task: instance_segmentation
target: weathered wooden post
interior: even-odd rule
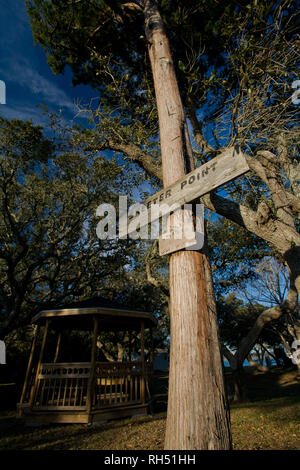
[[[57,342],[54,358],[53,362],[56,363],[58,358],[60,348],[62,333],[63,332],[59,331]]]
[[[128,333],[129,339],[129,346],[128,350],[129,362],[131,362],[132,352],[132,330],[130,329]]]
[[[87,412],[89,416],[89,421],[90,423],[92,407],[93,406],[95,377],[96,359],[97,342],[98,332],[98,319],[96,315],[94,315],[93,320],[93,326],[94,324],[92,341],[91,358],[91,366],[90,373],[88,381],[87,394],[87,401],[86,405],[87,409]]]
[[[168,407],[167,424],[165,443],[165,449],[230,449],[231,443],[229,413],[225,394],[221,356],[219,346],[215,306],[213,296],[209,263],[206,253],[193,251],[178,251],[170,255],[170,307],[171,343]],[[160,14],[154,0],[145,0],[145,29],[154,82],[159,119],[160,137],[164,187],[170,186],[195,167],[190,154],[184,113],[176,78],[168,40]]]
[[[154,343],[153,332],[153,328],[150,328],[150,358],[149,356],[150,364],[152,364],[153,366],[154,362]]]
[[[41,346],[40,353],[36,370],[36,373],[33,386],[32,386],[30,398],[30,407],[32,407],[34,403],[35,394],[39,378],[40,371],[43,358],[46,341],[50,323],[50,319],[48,317],[46,320],[46,324],[45,324],[43,337]]]
[[[32,341],[31,349],[26,372],[24,383],[20,400],[20,402],[18,403],[22,404],[23,403],[27,393],[29,378],[32,372],[32,368],[34,353],[37,341],[39,329],[38,325],[34,325],[34,333]]]
[[[141,383],[141,399],[142,403],[145,403],[145,363],[144,338],[145,333],[144,322],[145,321],[141,320],[141,366],[142,370]]]

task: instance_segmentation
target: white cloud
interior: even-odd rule
[[[1,117],[8,119],[13,119],[28,120],[32,119],[33,123],[38,125],[42,125],[42,126],[47,124],[47,116],[43,115],[42,110],[36,107],[24,106],[16,106],[0,105],[0,113]]]
[[[66,108],[73,113],[75,112],[75,105],[65,92],[48,79],[44,77],[37,71],[32,68],[25,60],[10,63],[10,66],[6,68],[2,67],[2,76],[8,81],[16,83],[21,87],[29,89],[32,93],[38,96],[40,101],[47,103],[55,104],[58,107],[62,107]]]
[[[68,119],[73,118],[78,114],[78,109],[73,100],[60,84],[65,82],[50,73],[50,69],[46,70],[44,61],[40,61],[38,46],[34,47],[28,18],[24,4],[24,0],[14,0],[14,2],[7,2],[0,0],[1,11],[0,18],[0,35],[1,39],[0,50],[0,80],[4,80],[6,84],[6,105],[0,105],[0,115],[7,118],[31,119],[36,123],[44,124],[46,119],[41,110],[34,105],[44,103],[50,111],[57,112],[61,109],[62,113]],[[78,118],[84,118],[80,114]]]

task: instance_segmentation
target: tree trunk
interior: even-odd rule
[[[108,362],[114,362],[115,360],[115,359],[106,349],[102,343],[99,337],[98,336],[97,345],[97,346],[101,351],[105,358]]]
[[[118,362],[122,362],[124,355],[125,348],[124,347],[121,343],[117,343],[118,352],[117,355],[117,360]]]
[[[232,370],[233,383],[234,389],[234,394],[233,401],[236,402],[243,402],[247,401],[248,396],[247,395],[247,388],[245,372],[243,368],[243,366],[238,366],[237,368]]]
[[[273,356],[276,363],[276,365],[277,367],[281,367],[281,361],[280,361],[276,352],[276,348],[274,346],[273,350],[274,354],[274,356]]]
[[[229,413],[225,393],[222,360],[220,352],[209,262],[206,253],[187,251],[178,251],[170,256],[170,307],[171,343],[168,407],[165,449],[187,450],[192,449],[231,449],[231,440]],[[154,1],[145,1],[145,30],[149,45],[149,53],[154,81],[159,119],[164,188],[169,186],[193,168],[193,161],[191,157],[185,119],[168,42],[161,18]]]

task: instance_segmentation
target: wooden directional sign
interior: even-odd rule
[[[147,209],[147,217],[143,219],[143,223],[138,226],[140,228],[170,213],[170,207],[172,213],[172,206],[176,207],[180,207],[208,193],[226,183],[244,174],[249,171],[249,167],[246,161],[245,154],[235,147],[231,147],[222,153],[208,162],[197,168],[170,186],[158,192],[144,201],[143,204]],[[122,233],[120,232],[121,237],[128,235],[136,230],[137,226],[135,222],[140,219],[138,215],[129,219],[128,224],[122,223]]]
[[[172,253],[176,251],[185,249],[186,250],[198,251],[203,248],[205,235],[204,228],[204,206],[199,203],[196,207],[196,211],[194,211],[192,207],[178,210],[168,218],[168,226],[166,232],[159,237],[159,253],[161,256]]]

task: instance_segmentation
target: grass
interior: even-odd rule
[[[0,411],[0,450],[138,450],[147,449],[156,450],[163,449],[165,427],[167,388],[167,378],[165,374],[159,374],[156,381],[157,387],[157,398],[154,415],[150,416],[120,420],[89,426],[83,424],[63,425],[51,425],[40,427],[26,427],[20,421],[16,420],[14,411]],[[235,404],[231,406],[231,420],[232,426],[233,448],[237,450],[300,450],[300,383],[294,370],[284,371],[275,369],[268,373],[248,373],[249,402],[241,404]]]
[[[263,401],[246,404],[242,406],[234,406],[232,410],[232,430],[233,448],[239,450],[300,450],[300,400],[295,397],[284,397]]]

